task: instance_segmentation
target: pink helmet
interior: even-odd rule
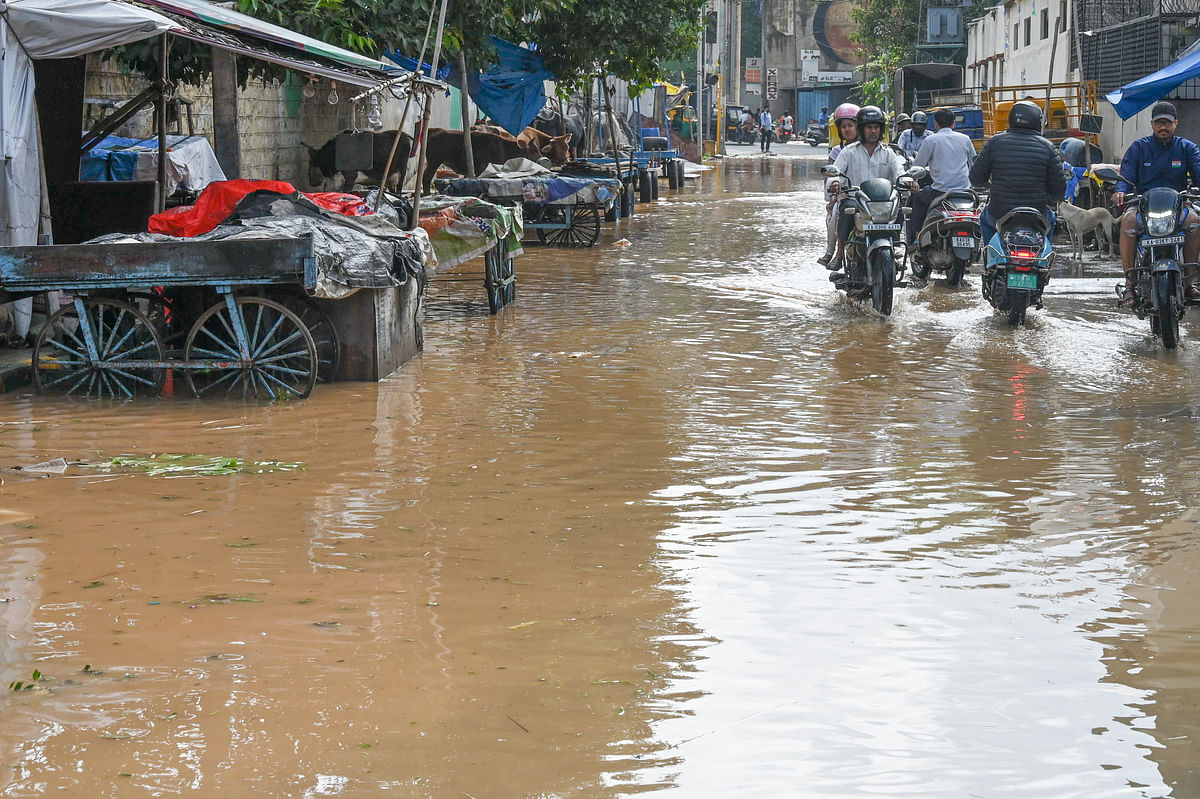
[[[840,120],[845,119],[849,119],[856,120],[859,110],[859,106],[851,103],[844,103],[835,108],[832,118],[835,124]]]

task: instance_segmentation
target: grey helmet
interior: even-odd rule
[[[928,125],[928,118],[926,113],[921,111],[915,111],[911,118],[911,122],[914,126],[919,125]]]

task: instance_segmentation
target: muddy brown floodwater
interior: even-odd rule
[[[1200,513],[1200,328],[1187,321],[1181,350],[1162,352],[1142,323],[1113,307],[1114,261],[1091,261],[1055,276],[1045,307],[1015,332],[987,309],[974,276],[965,290],[903,288],[887,321],[840,299],[813,261],[823,245],[817,151],[789,144],[790,157],[732,160],[580,251],[533,249],[519,261],[519,302],[489,318],[478,273],[452,273],[429,288],[425,353],[380,384],[321,385],[307,402],[250,405],[181,399],[104,403],[10,394],[0,398],[0,465],[184,452],[305,464],[305,471],[174,478],[76,468],[43,480],[6,473],[0,491],[0,679],[0,726],[0,797],[609,797],[654,791],[689,797],[1200,797]]]

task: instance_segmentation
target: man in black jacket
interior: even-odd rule
[[[1053,209],[1065,198],[1066,180],[1058,151],[1050,141],[1041,136],[1042,111],[1034,102],[1025,100],[1014,103],[1009,113],[1009,127],[1006,132],[990,137],[969,171],[971,185],[980,186],[991,183],[989,203],[980,216],[981,230],[985,244],[991,242],[997,220],[1015,207],[1031,207],[1039,209],[1054,225]]]

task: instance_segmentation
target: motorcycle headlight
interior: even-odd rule
[[[867,203],[869,213],[873,222],[878,223],[886,223],[891,221],[895,214],[895,202],[890,201],[873,201]]]
[[[1146,226],[1147,232],[1150,236],[1159,237],[1168,235],[1172,232],[1174,225],[1174,213],[1169,214],[1149,215],[1146,221]]]

